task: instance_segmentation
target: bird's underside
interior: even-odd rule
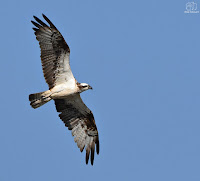
[[[43,105],[53,99],[55,102],[56,109],[60,114],[58,115],[68,129],[72,131],[72,135],[75,137],[74,139],[81,152],[85,149],[86,151],[86,162],[87,164],[90,156],[91,163],[93,166],[95,147],[96,144],[96,151],[99,155],[99,142],[98,133],[93,114],[89,108],[85,105],[80,96],[80,93],[84,91],[92,88],[88,84],[82,83],[78,83],[74,77],[71,70],[69,62],[70,49],[61,34],[49,19],[43,14],[43,17],[49,25],[43,22],[38,18],[34,16],[35,21],[37,22],[31,21],[36,26],[32,29],[35,31],[36,38],[39,42],[40,47],[41,51],[41,59],[43,71],[44,76],[46,81],[49,86],[49,90],[42,92],[29,95],[30,104],[33,108],[37,108]]]

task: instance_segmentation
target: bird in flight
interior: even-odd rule
[[[48,25],[42,21],[38,18],[34,16],[35,21],[31,21],[35,27],[33,29],[40,46],[41,52],[41,59],[44,77],[49,87],[49,90],[42,92],[29,95],[30,105],[35,109],[43,105],[52,100],[54,100],[57,112],[60,112],[59,116],[69,130],[71,130],[72,134],[75,137],[74,140],[82,153],[85,147],[86,152],[86,164],[88,164],[89,156],[90,158],[92,166],[94,161],[95,145],[97,154],[99,154],[99,138],[97,129],[92,111],[85,105],[80,96],[80,93],[93,88],[91,86],[85,83],[79,83],[74,77],[71,70],[70,65],[70,49],[68,45],[61,34],[51,21],[43,14],[42,14]]]

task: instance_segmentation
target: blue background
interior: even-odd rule
[[[200,181],[200,55],[200,14],[185,14],[185,6],[188,1],[182,0],[174,1],[170,0],[166,1],[150,0],[136,1],[126,0],[122,1],[112,0],[108,1],[76,0],[39,1],[10,0],[1,2],[0,10],[1,54],[1,69],[0,73],[1,81],[1,92],[0,151],[0,181],[40,181],[91,180],[103,180],[170,181]],[[73,138],[58,116],[53,101],[42,107],[35,110],[30,107],[28,99],[28,94],[43,91],[48,89],[42,74],[39,46],[32,29],[31,19],[33,15],[41,17],[42,12],[53,22],[63,35],[71,48],[71,65],[73,73],[78,81],[88,83],[93,87],[93,91],[83,92],[82,97],[87,106],[93,111],[100,136],[100,154],[95,156],[94,166],[85,165],[85,152],[81,153],[74,142]],[[196,1],[199,11],[200,2]]]

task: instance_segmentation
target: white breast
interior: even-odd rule
[[[51,97],[54,99],[59,99],[68,97],[68,96],[73,94],[77,92],[77,88],[76,83],[74,79],[72,79],[62,84],[57,85],[51,89]]]

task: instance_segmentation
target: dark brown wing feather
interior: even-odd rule
[[[62,83],[74,78],[70,68],[69,59],[70,50],[62,35],[61,34],[49,19],[44,15],[43,14],[43,18],[47,21],[50,26],[49,26],[43,22],[38,18],[34,16],[35,21],[37,22],[31,21],[35,27],[35,28],[32,29],[35,31],[36,38],[39,42],[41,50],[41,56],[43,71],[45,79],[48,84],[50,89],[54,87],[56,85],[60,83]]]
[[[66,127],[70,130],[72,130],[72,135],[76,137],[74,139],[80,149],[81,153],[85,148],[86,152],[86,164],[88,164],[89,156],[90,156],[92,166],[94,161],[95,143],[96,145],[96,151],[98,155],[99,153],[99,143],[98,132],[92,112],[91,112],[83,102],[79,94],[77,95],[72,96],[68,99],[59,99],[55,100],[55,103],[57,111],[60,112],[59,116],[63,122],[64,122]]]

